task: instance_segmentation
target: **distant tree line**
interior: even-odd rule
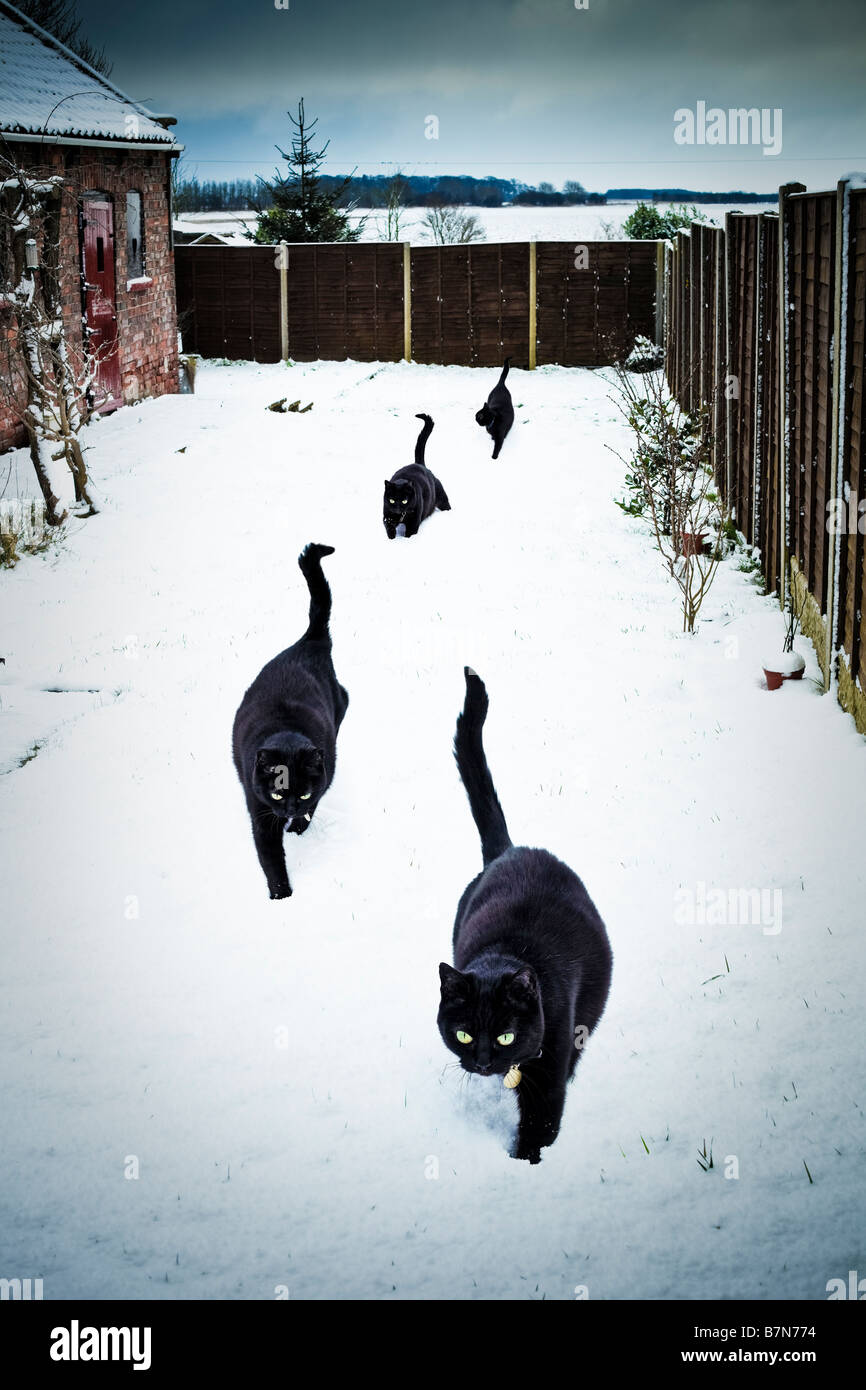
[[[179,181],[174,194],[175,213],[214,211],[245,211],[253,206],[252,200],[260,197],[261,189],[257,180],[209,181],[201,182],[196,178]]]
[[[494,208],[506,205],[551,207],[591,205],[598,206],[620,201],[727,203],[776,202],[777,194],[730,192],[711,193],[685,189],[618,188],[602,193],[588,193],[579,182],[568,180],[559,192],[548,181],[531,186],[516,180],[494,177],[402,175],[390,174],[342,176],[319,174],[320,190],[339,208],[386,208],[393,203],[398,188],[401,207],[455,206]],[[203,181],[182,178],[175,192],[175,213],[254,210],[267,200],[268,184],[259,180]]]
[[[620,188],[607,190],[606,198],[611,201],[641,201],[683,203],[687,201],[705,204],[734,203],[755,203],[778,202],[778,193],[763,194],[738,191],[718,192],[706,192],[679,188],[669,189]]]
[[[561,192],[554,189],[553,185],[547,182],[540,183],[537,188],[528,188],[517,194],[513,200],[514,204],[528,206],[554,206],[605,205],[608,196],[600,193],[588,193],[579,182],[570,180],[565,183]]]
[[[543,183],[536,188],[516,180],[493,177],[403,175],[390,173],[375,175],[352,175],[347,182],[345,176],[319,175],[321,191],[328,195],[336,194],[333,200],[336,207],[386,208],[393,200],[395,182],[399,184],[401,205],[406,207],[449,206],[470,206],[494,208],[509,204],[536,206],[598,205],[605,203],[605,195],[587,193],[580,184],[569,180],[560,193],[551,184]],[[193,178],[180,181],[176,190],[175,209],[177,213],[205,211],[238,211],[260,207],[266,189],[259,180],[203,181]]]
[[[409,207],[427,206],[433,203],[443,206],[465,206],[498,207],[513,200],[516,194],[527,186],[514,180],[501,179],[491,176],[481,179],[470,176],[432,176],[396,173],[375,175],[353,175],[338,199],[338,206],[386,207],[393,194],[393,185],[398,182],[403,205]],[[322,190],[331,191],[343,183],[342,177],[322,175]]]

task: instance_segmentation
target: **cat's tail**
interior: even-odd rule
[[[332,598],[330,589],[321,567],[321,559],[334,553],[334,547],[310,542],[299,556],[298,563],[307,583],[310,595],[309,626],[304,636],[311,641],[328,637]]]
[[[512,359],[513,357],[509,356],[505,358],[501,374],[497,385],[503,385],[507,377]]]
[[[431,417],[426,414],[418,414],[415,416],[425,422],[416,442],[415,451],[415,463],[425,466],[425,450],[426,442],[430,435],[434,427],[434,423]]]
[[[484,866],[489,864],[512,845],[503,812],[496,793],[483,748],[482,733],[488,710],[489,702],[485,684],[471,668],[465,667],[464,672],[466,683],[466,693],[464,707],[457,720],[454,742],[454,752],[461,779],[467,794],[472,815],[480,835]]]

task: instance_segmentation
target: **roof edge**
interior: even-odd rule
[[[172,157],[183,152],[186,147],[173,141],[124,140],[119,138],[66,135],[14,131],[4,127],[0,129],[0,139],[11,145],[17,143],[40,143],[47,146],[56,145],[84,148],[121,148],[131,150],[157,151]]]

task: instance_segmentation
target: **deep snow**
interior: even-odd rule
[[[777,605],[727,561],[692,639],[681,635],[676,593],[641,527],[613,507],[624,469],[605,445],[626,446],[604,372],[550,368],[510,376],[518,417],[497,464],[473,418],[496,374],[454,367],[320,363],[293,367],[201,366],[196,393],[127,408],[87,432],[98,517],[72,524],[62,545],[0,576],[5,606],[0,693],[38,692],[9,743],[46,742],[32,760],[0,777],[4,877],[0,1011],[3,1064],[0,1206],[0,1276],[44,1278],[45,1298],[315,1298],[570,1299],[584,1286],[591,1298],[826,1298],[826,1281],[866,1267],[863,1239],[864,1082],[863,826],[866,746],[832,698],[820,696],[809,642],[806,679],[767,693],[760,660],[784,635]],[[435,1030],[438,984],[459,893],[481,864],[477,839],[449,750],[468,661],[490,688],[487,751],[514,840],[551,848],[581,874],[607,922],[616,959],[610,1005],[577,1070],[559,1139],[538,1168],[514,1162],[505,1153],[515,1102],[496,1079],[461,1079]],[[335,782],[308,834],[287,846],[293,898],[268,900],[230,758],[230,723],[241,693],[264,661],[304,630],[307,594],[295,559],[306,540],[330,542],[335,670],[350,693]],[[383,478],[411,456],[421,409],[437,421],[427,452],[453,503],[410,541],[386,541],[379,511]],[[701,903],[717,890],[762,889],[774,912],[752,924],[700,925]],[[308,415],[273,415],[265,406],[282,394],[316,402]],[[705,1140],[715,1165],[706,1173],[696,1160]],[[40,694],[46,685],[90,694]]]

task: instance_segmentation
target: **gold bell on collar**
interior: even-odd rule
[[[522,1078],[522,1074],[518,1066],[514,1063],[505,1075],[504,1080],[504,1086],[509,1089],[515,1089],[519,1084]]]

